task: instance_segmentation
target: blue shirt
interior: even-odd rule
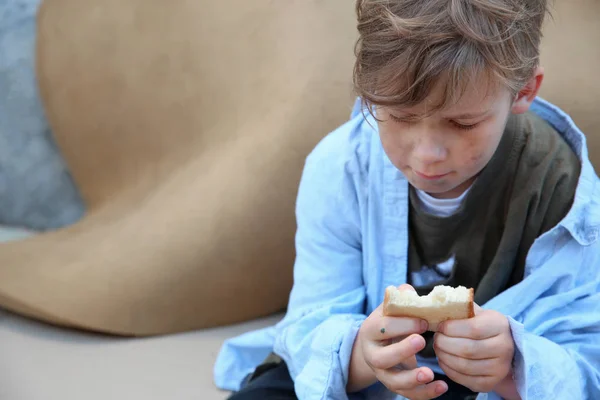
[[[298,228],[296,236],[297,257],[294,268],[294,283],[286,316],[275,326],[225,341],[214,369],[216,385],[224,389],[237,390],[242,379],[273,350],[285,360],[294,379],[297,394],[300,400],[348,399],[345,389],[353,343],[362,322],[383,300],[385,287],[406,282],[408,239],[408,182],[387,157],[380,142],[375,121],[370,116],[364,117],[357,101],[351,120],[324,138],[307,158],[298,194],[296,212]],[[581,160],[582,168],[572,208],[560,223],[535,241],[527,257],[524,280],[498,295],[481,307],[496,310],[508,316],[515,344],[514,375],[522,400],[575,399],[600,399],[600,182],[588,158],[585,138],[569,116],[542,99],[536,99],[531,109],[550,123],[567,141]],[[368,399],[401,399],[377,383],[361,394]],[[420,364],[442,373],[434,359],[419,359]],[[480,394],[478,399],[501,399],[497,394]]]

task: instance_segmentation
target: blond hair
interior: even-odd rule
[[[443,94],[439,104],[433,105],[433,109],[438,109],[458,100],[466,88],[474,79],[491,78],[486,80],[490,83],[505,85],[514,95],[530,80],[539,63],[539,47],[542,35],[542,26],[548,9],[547,0],[358,0],[356,6],[359,36],[356,46],[356,61],[354,71],[354,89],[370,109],[373,105],[405,107],[417,105],[427,98],[437,84],[443,84]]]

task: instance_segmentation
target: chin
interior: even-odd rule
[[[409,181],[411,185],[415,188],[428,194],[434,197],[441,198],[449,198],[458,197],[464,192],[459,189],[460,185],[450,184],[447,182],[440,182],[440,184],[424,184],[416,183],[413,181]]]
[[[436,181],[425,181],[417,177],[413,177],[413,179],[408,180],[412,186],[420,190],[424,191],[428,193],[435,193],[439,194],[447,192],[455,189],[458,185],[453,184],[443,179]]]

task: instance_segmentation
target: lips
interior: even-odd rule
[[[430,175],[422,173],[418,171],[414,170],[415,174],[419,177],[426,180],[437,180],[442,178],[448,175],[448,173],[437,175]]]

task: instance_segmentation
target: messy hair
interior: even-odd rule
[[[440,109],[459,100],[465,90],[476,78],[495,85],[503,85],[515,94],[530,80],[539,63],[539,51],[543,23],[548,10],[547,0],[358,0],[356,4],[359,37],[355,48],[356,58],[353,77],[355,90],[369,110],[374,106],[410,107],[422,103],[437,85],[442,85],[443,91],[439,104],[431,105],[432,109]]]

